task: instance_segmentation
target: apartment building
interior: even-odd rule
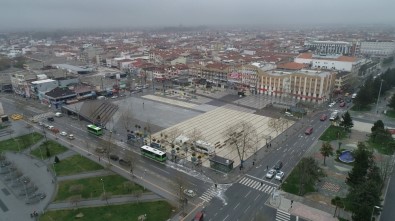
[[[258,89],[259,93],[278,97],[286,97],[293,98],[304,101],[319,103],[325,102],[329,97],[333,89],[336,73],[328,71],[304,70],[289,72],[281,71],[271,71],[258,73]]]
[[[305,48],[309,48],[311,50],[315,51],[315,53],[320,54],[337,54],[348,55],[352,54],[352,43],[348,42],[340,41],[308,41],[304,43]]]
[[[393,55],[395,52],[395,42],[391,41],[367,41],[363,42],[360,42],[360,53],[361,55],[379,57],[385,57]]]
[[[311,53],[300,53],[294,60],[294,62],[301,64],[307,64],[313,69],[335,70],[339,71],[354,72],[356,71],[355,68],[359,67],[359,61],[356,57],[337,55],[318,55]]]

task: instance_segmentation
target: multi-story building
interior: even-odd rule
[[[379,57],[385,57],[393,55],[395,52],[395,42],[391,41],[385,41],[387,42],[379,41],[366,41],[364,42],[360,42],[359,50],[361,55]]]
[[[37,76],[28,72],[24,71],[19,71],[21,72],[12,73],[11,76],[11,82],[14,93],[18,94],[23,96],[30,97],[30,95],[29,82],[33,81],[37,79]]]
[[[303,45],[311,50],[313,50],[318,54],[339,54],[348,55],[352,54],[352,43],[348,42],[340,41],[308,41]]]
[[[37,98],[40,100],[42,100],[43,95],[44,97],[45,92],[47,92],[59,86],[59,85],[58,81],[50,79],[43,79],[45,80],[40,80],[31,82],[30,85],[30,96],[33,98]]]
[[[330,97],[336,76],[335,72],[326,71],[304,70],[291,72],[277,71],[262,72],[258,73],[258,89],[259,93],[279,97],[286,97],[304,101],[320,103],[324,102]]]
[[[357,69],[360,65],[360,59],[359,61],[356,57],[337,55],[318,55],[311,53],[300,53],[294,60],[294,62],[302,64],[306,64],[310,66],[312,69],[316,69],[333,70],[339,71],[354,72],[356,73]]]

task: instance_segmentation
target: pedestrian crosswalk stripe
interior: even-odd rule
[[[279,221],[289,221],[291,217],[290,214],[281,210],[279,210],[277,209],[276,215],[276,219],[274,220]]]
[[[244,177],[238,182],[241,184],[257,190],[263,192],[267,193],[271,193],[275,188],[275,187],[269,185],[260,181],[259,181],[245,177]]]
[[[212,187],[210,188],[201,195],[203,196],[198,197],[201,199],[207,202],[208,202],[215,196],[216,192],[214,188],[215,187]]]

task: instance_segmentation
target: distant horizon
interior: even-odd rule
[[[236,29],[247,30],[251,29],[270,30],[281,30],[285,29],[290,30],[299,30],[327,28],[341,29],[344,28],[350,28],[350,27],[358,29],[362,28],[377,29],[384,29],[393,28],[395,33],[395,24],[386,23],[346,24],[339,24],[334,23],[332,24],[292,24],[260,25],[254,24],[234,25],[230,24],[222,25],[214,25],[216,24],[208,25],[184,25],[180,24],[176,25],[167,25],[159,26],[159,25],[127,27],[79,27],[64,27],[30,28],[14,28],[4,29],[0,30],[0,34],[8,33],[39,32],[54,32],[58,31],[71,32],[90,32],[123,31],[164,31],[164,29],[194,29],[196,30],[184,30],[184,31],[198,31],[197,29],[201,29],[207,31]],[[183,30],[178,30],[179,31],[183,31]]]
[[[395,24],[395,14],[393,10],[395,6],[395,0],[379,0],[375,1],[367,0],[350,0],[346,1],[338,0],[327,1],[305,0],[281,0],[277,1],[271,0],[264,1],[260,0],[146,0],[115,0],[111,1],[97,0],[69,0],[65,1],[41,0],[2,0],[0,4],[0,30],[20,31],[27,30],[86,29],[108,29],[117,28],[124,29],[170,27],[175,27],[180,25],[188,27],[195,26],[252,26],[267,27],[333,25],[356,25],[371,24],[388,25]]]

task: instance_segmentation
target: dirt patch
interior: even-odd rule
[[[325,196],[319,193],[310,193],[306,195],[305,194],[305,198],[309,199],[316,202],[323,204],[331,205],[331,199],[333,199],[327,196]]]
[[[332,177],[336,179],[343,180],[345,180],[347,177],[347,175],[338,173],[333,171],[333,170],[324,169],[324,171],[327,176],[328,177]]]

